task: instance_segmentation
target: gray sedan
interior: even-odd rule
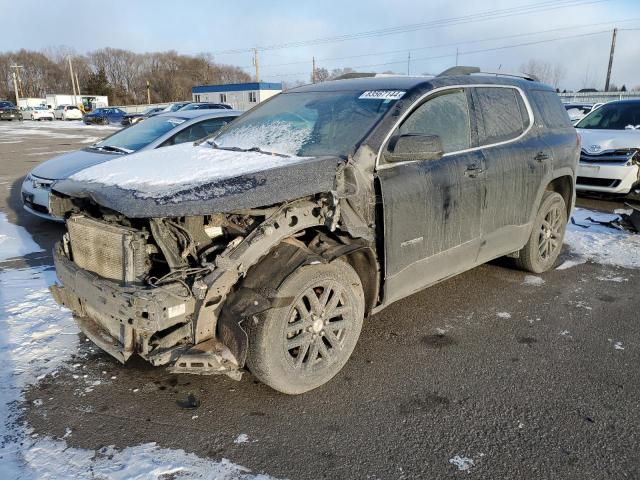
[[[62,220],[51,215],[48,208],[50,187],[54,182],[66,178],[83,169],[135,152],[196,141],[213,134],[242,113],[234,110],[194,110],[160,114],[138,124],[125,128],[86,148],[55,157],[37,166],[25,178],[22,185],[22,199],[25,210],[33,214],[49,220]]]

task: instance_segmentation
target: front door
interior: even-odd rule
[[[484,198],[484,160],[480,150],[469,151],[475,144],[475,127],[470,114],[469,93],[464,89],[455,89],[442,92],[428,99],[414,109],[391,136],[403,134],[439,135],[445,155],[438,160],[415,160],[399,163],[385,163],[383,153],[378,169],[383,204],[385,264],[385,303],[389,303],[445,278],[470,268],[476,264],[481,236],[481,211]]]

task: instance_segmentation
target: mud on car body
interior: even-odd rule
[[[205,374],[224,373],[237,378],[246,367],[259,379],[283,393],[298,394],[323,385],[342,368],[353,351],[365,318],[411,293],[497,257],[508,255],[521,267],[537,273],[552,267],[560,250],[567,217],[573,205],[579,147],[576,134],[554,90],[531,80],[493,76],[448,74],[433,78],[417,77],[356,78],[300,87],[267,100],[228,125],[213,139],[200,144],[169,147],[155,153],[136,153],[137,161],[111,162],[79,173],[54,185],[50,208],[66,218],[68,232],[56,247],[55,262],[60,284],[51,288],[57,301],[73,310],[83,333],[123,363],[134,353],[157,365],[168,365],[172,371]]]

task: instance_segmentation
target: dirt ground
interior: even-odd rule
[[[258,472],[294,479],[361,479],[441,478],[471,475],[477,478],[560,478],[565,479],[640,478],[639,438],[640,426],[640,323],[638,319],[639,271],[589,262],[544,274],[536,282],[499,261],[479,267],[401,301],[367,321],[352,359],[332,382],[306,395],[284,396],[259,383],[248,372],[239,383],[224,377],[175,376],[136,359],[123,366],[83,340],[76,355],[55,379],[46,378],[25,392],[24,418],[36,434],[64,438],[70,446],[94,449],[113,444],[119,448],[149,442],[215,459],[227,458]],[[0,269],[52,264],[49,250],[63,231],[62,226],[33,217],[21,209],[20,192],[21,179],[36,164],[63,150],[75,150],[112,131],[57,126],[57,122],[47,128],[52,134],[23,133],[0,136],[0,209],[12,223],[23,226],[45,251],[0,264]],[[579,199],[580,206],[609,212],[623,205],[618,201]],[[188,411],[176,403],[191,393],[200,401],[200,407]],[[573,258],[573,252],[564,251],[561,261]],[[247,442],[234,443],[240,434],[247,435]]]

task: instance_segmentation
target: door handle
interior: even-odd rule
[[[472,165],[467,166],[467,167],[464,173],[466,177],[472,178],[476,178],[485,172],[482,168],[472,164]]]
[[[550,156],[543,152],[538,152],[534,158],[535,160],[539,162],[543,162],[549,159],[550,157]]]

